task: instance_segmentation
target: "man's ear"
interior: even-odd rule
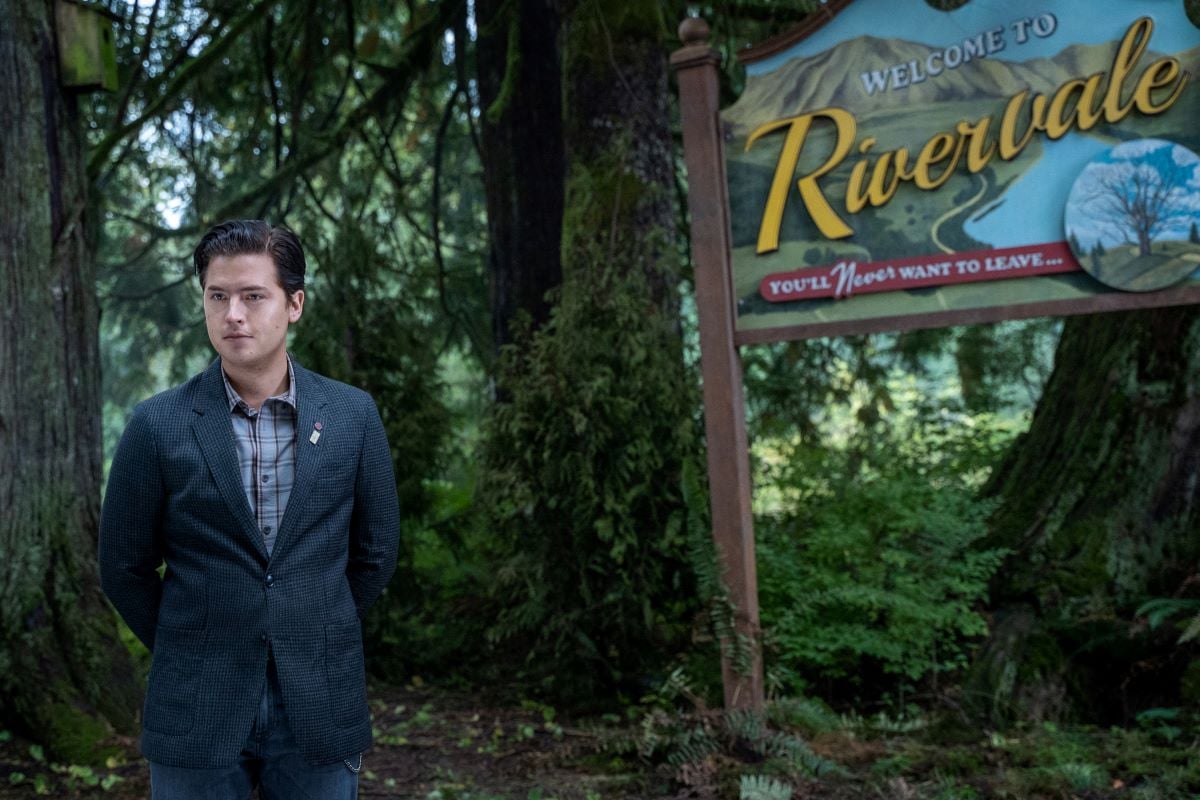
[[[289,323],[295,323],[302,317],[305,294],[304,290],[300,289],[287,296],[289,319]]]

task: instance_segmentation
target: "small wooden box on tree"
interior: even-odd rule
[[[56,6],[57,43],[62,87],[82,91],[116,91],[118,87],[116,49],[111,16],[105,9],[73,0],[58,0]]]

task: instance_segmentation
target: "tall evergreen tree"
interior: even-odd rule
[[[0,711],[5,723],[44,742],[63,760],[78,761],[96,758],[95,744],[113,731],[132,732],[139,697],[130,656],[118,636],[116,621],[100,591],[95,561],[101,477],[100,383],[94,274],[83,131],[75,97],[61,87],[55,35],[55,2],[1,0],[0,61],[6,68],[0,87],[0,126],[5,132],[0,152],[0,279],[6,297],[0,358],[0,562]]]
[[[564,188],[563,117],[558,8],[549,0],[477,0],[476,9],[478,36],[476,54],[481,115],[481,155],[487,196],[492,330],[496,349],[512,341],[512,325],[518,313],[527,313],[536,326],[547,320],[551,305],[547,293],[561,284],[561,226]]]
[[[669,123],[664,27],[659,6],[600,0],[564,3],[562,21],[563,149],[566,161],[562,231],[563,285],[556,308],[541,329],[520,333],[500,364],[496,382],[501,397],[489,422],[482,495],[494,521],[498,618],[491,636],[526,654],[527,674],[555,694],[588,698],[621,688],[634,690],[685,642],[696,593],[685,556],[686,522],[681,483],[685,465],[695,455],[695,384],[684,368],[679,330],[672,151]]]

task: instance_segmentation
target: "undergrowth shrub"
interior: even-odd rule
[[[776,687],[789,694],[810,693],[816,687],[862,700],[902,697],[906,690],[921,685],[936,687],[938,675],[965,667],[971,641],[987,632],[986,621],[978,609],[1005,551],[981,547],[989,504],[976,499],[978,473],[956,455],[976,447],[981,431],[960,425],[957,433],[930,434],[927,424],[920,422],[864,447],[795,452],[783,477],[785,493],[796,499],[758,521],[760,594],[770,676]]]
[[[319,303],[319,313],[306,315],[293,341],[293,350],[300,363],[325,375],[369,391],[377,405],[388,439],[394,468],[402,522],[397,568],[389,587],[367,616],[364,634],[372,670],[391,680],[402,681],[417,668],[412,654],[428,652],[429,641],[445,641],[445,636],[432,637],[414,622],[426,615],[431,594],[442,591],[444,577],[421,575],[418,565],[418,534],[436,523],[444,503],[438,483],[430,479],[444,471],[452,433],[461,423],[447,397],[448,392],[439,370],[438,336],[416,297],[385,271],[378,270],[380,243],[355,226],[346,226],[332,243],[315,242],[313,253],[320,266],[309,282],[309,303]]]
[[[683,366],[679,334],[668,317],[649,300],[644,278],[599,268],[582,272],[567,284],[550,320],[535,332],[524,330],[502,354],[495,381],[499,401],[486,426],[479,495],[490,523],[493,572],[489,594],[497,612],[487,636],[498,651],[520,654],[524,677],[549,694],[577,699],[619,690],[640,692],[686,644],[690,620],[698,605],[695,581],[689,567],[682,473],[698,452],[695,385]]]
[[[656,691],[642,699],[635,725],[597,729],[596,741],[600,752],[620,760],[633,756],[682,789],[676,796],[705,798],[738,796],[742,800],[784,800],[791,796],[791,781],[845,777],[846,771],[840,764],[814,752],[805,739],[786,719],[789,710],[771,702],[765,712],[746,708],[727,710],[712,709],[697,692],[682,669],[678,667]]]

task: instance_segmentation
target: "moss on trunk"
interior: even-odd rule
[[[0,82],[0,129],[4,129],[0,165],[0,286],[5,298],[0,330],[0,506],[2,510],[0,576],[0,713],[5,723],[46,744],[57,757],[77,762],[102,757],[94,745],[114,729],[133,732],[139,693],[131,660],[118,637],[115,617],[99,591],[95,559],[101,473],[97,312],[86,224],[87,189],[83,161],[83,136],[74,98],[60,90],[53,34],[54,4],[48,0],[26,3],[0,0],[0,62],[6,65],[5,79]]]
[[[992,542],[1014,551],[995,582],[992,599],[1000,620],[1019,612],[1024,620],[1018,635],[1001,623],[976,665],[970,688],[1001,716],[1054,716],[1058,711],[1117,721],[1150,704],[1177,704],[1188,656],[1169,630],[1149,630],[1134,612],[1147,598],[1195,592],[1200,522],[1200,312],[1194,306],[1073,318],[1066,323],[1052,374],[1028,431],[1016,444],[994,477],[989,491],[1002,501],[992,520]],[[1029,699],[1062,696],[1061,706]],[[1042,658],[1051,648],[1059,651],[1051,659]]]
[[[675,314],[675,291],[678,273],[674,266],[673,156],[669,125],[666,54],[661,46],[665,34],[661,8],[653,3],[629,3],[616,0],[582,0],[570,4],[570,13],[564,17],[564,135],[567,164],[566,198],[562,237],[564,282],[607,254],[606,268],[623,271],[640,270],[648,282],[652,299],[669,314]]]

